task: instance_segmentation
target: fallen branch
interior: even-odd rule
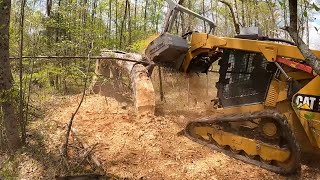
[[[73,128],[71,128],[71,132],[72,132],[74,138],[76,138],[76,139],[82,148],[88,149],[89,147],[89,145],[85,144],[83,140],[81,139],[80,138],[78,134],[77,134],[75,129]],[[90,153],[89,156],[88,156],[91,161],[95,164],[96,168],[101,170],[101,164],[95,156],[94,154]],[[98,144],[93,145],[95,146]]]
[[[86,151],[82,158],[82,160],[72,169],[77,169],[85,160],[87,158],[91,156],[89,155],[91,155],[93,150],[95,149],[98,144],[97,142],[96,144],[95,144],[90,148],[88,148],[90,149]]]
[[[151,63],[143,59],[141,60],[136,60],[127,58],[111,57],[113,56],[108,57],[100,56],[93,56],[89,58],[91,59],[89,60],[98,60],[96,59],[103,60],[117,60],[129,62],[139,63],[143,64],[148,65]],[[22,56],[20,58],[24,59],[85,59],[89,57],[85,56]],[[17,60],[19,57],[10,57],[9,59],[13,60]]]

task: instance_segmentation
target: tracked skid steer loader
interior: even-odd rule
[[[320,151],[320,78],[306,62],[297,47],[292,43],[286,40],[263,37],[257,28],[243,28],[242,33],[234,38],[218,37],[211,34],[214,30],[215,26],[213,22],[185,8],[171,0],[167,0],[171,10],[167,18],[163,33],[148,46],[145,53],[148,60],[158,65],[172,68],[187,73],[207,73],[213,62],[218,61],[219,67],[219,80],[216,84],[217,92],[217,111],[222,112],[220,117],[208,117],[189,122],[184,130],[186,137],[196,142],[240,160],[244,161],[277,173],[286,174],[297,172],[300,168],[300,152],[309,152],[316,153]],[[208,23],[211,30],[207,33],[189,32],[180,37],[169,33],[176,16],[179,12],[188,13]],[[319,59],[320,51],[312,51]]]

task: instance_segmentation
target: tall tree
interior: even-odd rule
[[[13,91],[14,91],[13,84],[13,77],[11,71],[9,57],[9,28],[10,20],[11,0],[0,0],[0,60],[0,65],[1,63],[0,70],[0,103],[2,110],[4,125],[8,141],[8,148],[14,151],[18,149],[22,146],[21,140],[19,135],[18,124],[18,117],[16,112],[17,110],[15,99]]]

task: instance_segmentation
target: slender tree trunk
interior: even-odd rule
[[[119,43],[121,49],[122,46],[122,40],[123,34],[124,26],[128,12],[128,8],[129,0],[126,0],[125,8],[124,17],[121,25],[120,36],[120,42]]]
[[[146,32],[147,28],[146,30],[147,24],[147,14],[148,0],[145,0],[145,4],[144,15],[144,30],[145,34]]]
[[[284,25],[284,26],[288,26],[287,17],[287,8],[285,4],[283,11]],[[288,37],[286,33],[285,35],[285,39],[288,39]]]
[[[309,48],[310,43],[310,39],[309,34],[310,36],[309,32],[310,34],[309,29],[309,20],[310,19],[306,18],[306,41],[308,42],[306,42]]]
[[[9,57],[9,28],[10,20],[11,0],[2,0],[0,4],[0,62],[1,66],[0,67],[0,96],[1,102],[0,104],[2,108],[3,120],[7,138],[8,140],[8,148],[13,151],[20,149],[22,145],[21,140],[19,135],[18,124],[18,118],[16,112],[17,108],[15,106],[15,101],[16,97],[14,97],[12,92],[13,90],[13,77],[11,71]]]
[[[188,17],[188,24],[187,31],[191,31],[193,27],[192,26],[192,17],[191,19],[189,14]],[[192,4],[191,0],[188,0],[188,9],[192,10]]]
[[[128,44],[131,45],[132,43],[132,25],[131,12],[131,8],[130,1],[128,1],[128,36],[129,34]]]
[[[297,19],[299,19],[297,26],[299,35],[303,40],[304,36],[304,17],[303,13],[304,11],[303,7],[303,3],[299,3],[300,7],[300,11],[302,12],[300,17],[297,17]]]
[[[153,18],[152,22],[153,20],[154,31],[157,32],[157,23],[156,25],[157,18],[157,14],[156,16],[157,12],[157,7],[158,9],[157,4],[157,3],[155,0],[154,5],[154,15],[152,16]]]
[[[246,13],[248,26],[252,26],[253,25],[252,22],[252,15],[253,15],[252,11],[251,2],[247,1],[246,2],[247,6],[246,4]]]
[[[52,7],[52,0],[47,0],[46,4],[47,2],[47,7],[46,5],[47,9],[47,16],[50,16]]]
[[[112,0],[109,0],[109,39],[111,36],[112,22]]]
[[[226,35],[228,35],[229,30],[228,25],[228,21],[227,16],[228,18],[228,12],[227,14],[228,9],[226,5],[225,7],[225,16],[224,20],[225,24],[224,22],[225,26],[225,31],[226,29],[225,34]]]
[[[218,16],[219,18],[218,11],[218,1],[214,2],[216,3],[215,6],[216,4],[215,17],[215,22],[217,26],[218,24]],[[219,35],[216,33],[218,33],[217,29],[215,34]]]
[[[94,24],[94,23],[95,17],[94,19],[96,12],[97,4],[97,0],[93,0],[92,11],[91,15],[93,24]]]
[[[289,0],[290,21],[290,28],[295,31],[298,31],[298,25],[297,10],[297,0]]]
[[[276,27],[276,22],[274,14],[274,10],[272,8],[270,0],[265,1],[267,2],[268,8],[270,12],[272,20],[272,27],[271,36],[274,37],[274,31],[273,31]]]
[[[117,41],[118,37],[118,0],[115,0],[116,7],[115,14],[115,32],[116,36],[115,37]]]
[[[211,17],[213,21],[217,20],[215,19],[214,8],[213,1],[210,1]]]
[[[257,9],[254,9],[253,8],[254,15],[255,13],[255,18],[254,23],[256,27],[259,25],[259,15],[257,11]],[[255,0],[254,5],[255,7],[258,8],[258,4],[259,5],[257,0],[256,2]]]
[[[156,20],[156,32],[159,32],[159,17],[157,13]],[[160,10],[159,9],[159,11],[160,11]]]
[[[239,12],[237,0],[234,0],[235,10],[236,21],[239,23]]]
[[[26,139],[26,133],[25,126],[26,128],[26,123],[24,120],[24,111],[23,113],[24,106],[23,87],[23,59],[22,61],[23,51],[24,33],[24,19],[25,13],[24,13],[26,2],[26,0],[22,0],[21,3],[21,8],[20,27],[20,42],[19,53],[20,57],[19,62],[19,101],[19,120],[20,124],[21,134],[22,143],[24,144]]]
[[[205,0],[202,0],[202,15],[205,16]],[[206,23],[207,22],[203,21],[203,29],[205,33],[206,31]]]
[[[245,15],[245,11],[244,2],[246,0],[242,0],[241,3],[242,17],[242,26],[245,27],[246,27]]]
[[[135,0],[134,9],[134,28],[137,29],[137,0]]]

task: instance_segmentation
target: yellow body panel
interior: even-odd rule
[[[297,93],[293,99],[292,106],[301,122],[301,123],[313,146],[316,146],[320,148],[320,77],[318,76],[312,80]]]
[[[255,52],[260,52],[265,56],[268,61],[275,61],[277,56],[286,57],[295,59],[304,60],[304,58],[301,53],[296,46],[281,44],[277,44],[272,42],[252,40],[235,38],[219,37],[212,35],[204,33],[193,33],[191,37],[190,47],[188,54],[189,54],[185,59],[182,65],[182,71],[187,72],[190,63],[193,58],[201,53],[197,49],[201,49],[202,52],[207,52],[217,49],[215,48],[232,49],[241,50]],[[320,51],[312,50],[315,55],[320,59]]]

